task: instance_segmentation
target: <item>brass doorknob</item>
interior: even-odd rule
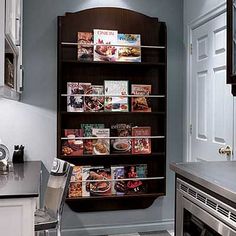
[[[232,152],[232,148],[228,145],[225,147],[221,147],[219,150],[219,154],[225,155],[226,153],[227,156],[231,156]]]

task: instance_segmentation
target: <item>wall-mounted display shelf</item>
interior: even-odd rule
[[[96,211],[146,208],[150,206],[155,199],[166,194],[166,152],[167,82],[167,41],[166,24],[154,18],[129,10],[117,8],[95,8],[73,13],[67,13],[63,16],[58,16],[58,88],[57,97],[58,101],[57,116],[57,156],[76,165],[67,201],[71,209],[75,211]],[[97,44],[94,36],[94,42],[79,42],[79,33],[86,33],[86,37],[95,33],[96,29],[115,31],[124,35],[139,36],[142,42],[138,45],[122,44],[122,48],[139,48],[139,58],[135,60],[129,58],[125,61],[101,57],[104,61],[96,61],[95,56],[97,47],[102,50],[108,47],[117,50],[119,55],[121,44],[109,42],[109,45],[100,40]],[[90,60],[84,60],[79,57],[81,47],[86,47],[85,51],[90,47],[91,51]],[[123,173],[122,180],[117,181],[116,170]],[[120,132],[119,126],[125,126],[124,133]],[[87,126],[93,127],[88,131]],[[122,87],[122,92],[118,91]]]

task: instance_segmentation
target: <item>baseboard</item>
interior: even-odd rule
[[[141,232],[156,231],[169,230],[173,230],[174,226],[174,219],[169,219],[161,221],[148,223],[147,223],[128,225],[120,225],[92,227],[81,228],[65,229],[62,230],[62,235],[65,236],[76,236],[81,235],[85,236],[100,235],[117,234],[128,233]]]

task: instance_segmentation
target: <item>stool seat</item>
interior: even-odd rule
[[[47,229],[51,229],[56,228],[57,224],[58,224],[58,220],[50,214],[48,210],[44,208],[45,209],[38,209],[36,210],[34,215],[35,217],[35,231],[41,231]]]

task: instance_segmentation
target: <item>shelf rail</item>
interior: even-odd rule
[[[115,179],[103,179],[89,180],[85,180],[71,181],[70,183],[91,182],[113,182],[124,181],[128,181],[132,180],[130,181],[146,180],[161,180],[166,178],[163,176],[160,177],[145,177],[141,178],[143,177],[138,178],[140,177],[135,178],[131,178]]]
[[[97,139],[136,139],[140,138],[147,139],[162,139],[166,137],[164,136],[128,136],[124,137],[74,137],[70,138],[66,137],[61,137],[61,140],[88,140],[92,139],[96,140]]]
[[[61,94],[62,97],[68,97],[72,96],[77,97],[143,97],[158,98],[165,98],[165,95],[137,95],[139,94],[135,95],[105,95],[99,94],[101,95],[95,94]]]
[[[121,44],[123,45],[119,44],[102,44],[88,43],[90,44],[86,43],[82,43],[66,42],[61,42],[62,45],[73,46],[79,46],[77,45],[84,46],[107,46],[124,47],[135,47],[140,48],[157,49],[165,49],[165,46],[159,46],[143,45],[137,45]]]

